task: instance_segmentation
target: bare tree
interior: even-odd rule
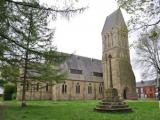
[[[127,11],[128,14],[130,14],[131,18],[128,23],[129,23],[129,26],[130,30],[134,30],[145,29],[152,27],[155,25],[159,25],[160,23],[160,1],[158,0],[115,0],[117,1],[119,6]]]
[[[141,36],[137,42],[136,42],[134,46],[135,46],[136,54],[137,54],[136,61],[137,65],[141,68],[142,72],[142,77],[146,79],[147,78],[151,79],[149,78],[156,79],[158,74],[159,76],[160,74],[160,36],[159,38],[160,33],[160,29],[157,27],[154,28],[148,32],[141,34]]]

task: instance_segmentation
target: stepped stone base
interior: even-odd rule
[[[117,90],[114,88],[109,88],[108,90],[107,88],[106,94],[106,98],[99,103],[94,110],[96,111],[103,112],[131,112],[132,110],[124,101],[119,99]]]

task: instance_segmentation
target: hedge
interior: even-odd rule
[[[4,87],[4,92],[3,99],[6,100],[12,100],[12,97],[15,92],[16,92],[16,86],[14,84],[8,83],[9,84],[5,84]]]

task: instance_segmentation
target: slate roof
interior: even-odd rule
[[[94,72],[103,73],[102,70],[102,65],[101,60],[89,58],[75,55],[71,55],[71,56],[70,58],[66,60],[65,65],[65,66],[68,70],[72,69],[81,70],[83,71],[83,75],[89,76]]]
[[[103,34],[108,31],[109,31],[113,28],[118,25],[118,26],[121,25],[125,25],[126,26],[122,13],[120,9],[121,8],[118,9],[114,12],[108,16],[107,17],[103,28],[102,33]]]
[[[70,75],[70,69],[81,70],[82,70],[82,75],[86,77],[90,77],[93,76],[93,72],[101,73],[103,74],[102,68],[102,64],[101,60],[91,58],[75,55],[69,55],[68,53],[69,56],[64,63],[59,66],[59,67],[63,70],[61,71],[68,72],[69,74],[68,78],[71,79],[75,79],[74,76],[70,76],[71,74]],[[27,71],[27,76],[37,76],[39,75],[36,70],[32,69],[31,69]],[[88,78],[87,78],[88,80],[90,79]],[[80,74],[75,74],[78,75]]]
[[[156,81],[154,80],[148,80],[150,81],[146,81],[136,82],[136,87],[140,87],[151,86],[155,86],[156,85]]]

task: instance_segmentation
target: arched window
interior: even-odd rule
[[[65,82],[62,84],[62,94],[68,93],[67,92],[67,86]]]
[[[26,91],[30,90],[29,89],[29,82],[27,81],[26,87]]]
[[[114,43],[113,42],[113,33],[110,33],[111,39],[111,46],[112,48]]]
[[[103,92],[103,84],[101,82],[99,85],[99,93],[102,94]]]
[[[89,83],[88,88],[88,94],[92,94],[92,87],[91,83]]]
[[[48,83],[46,83],[46,91],[48,91]]]
[[[80,86],[78,82],[76,85],[76,93],[79,94],[80,92]]]
[[[107,41],[108,49],[110,46],[110,42],[109,44],[110,38],[110,36],[111,35],[107,34]]]
[[[37,91],[39,91],[39,83],[37,83]]]
[[[103,45],[103,49],[106,49],[108,47],[107,38],[105,34],[104,36]]]

